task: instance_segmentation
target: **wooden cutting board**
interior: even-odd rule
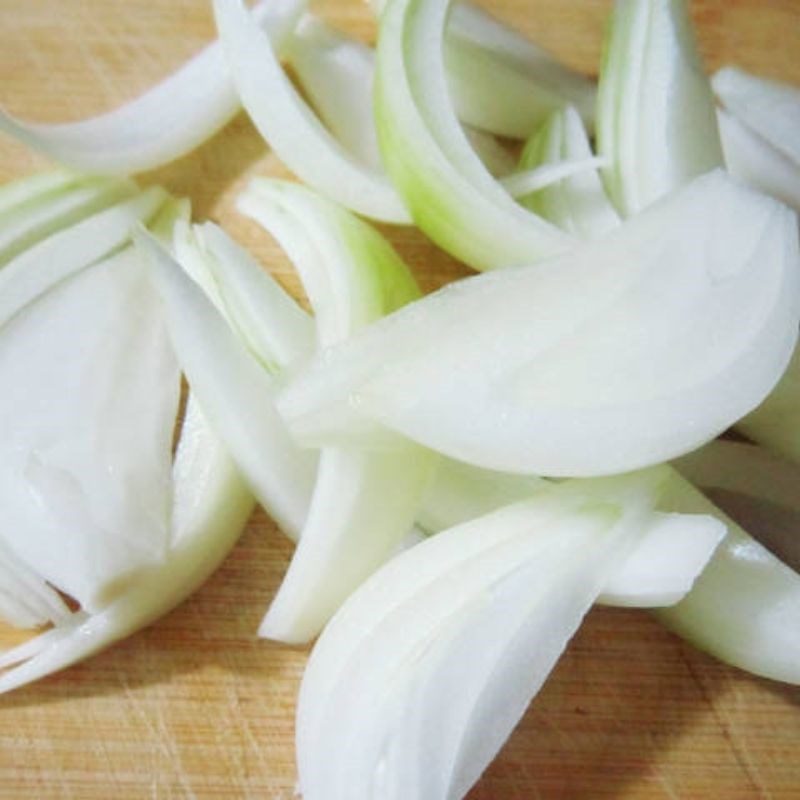
[[[254,632],[292,550],[266,517],[258,512],[225,565],[195,596],[157,624],[86,663],[0,699],[0,798],[292,798],[294,789],[293,706],[307,652],[255,640]],[[509,743],[470,796],[472,800],[521,800],[529,798],[722,798],[800,798],[800,691],[753,677],[714,661],[663,630],[645,612],[599,609],[593,611]],[[68,120],[104,110],[146,89],[214,36],[206,0],[0,0],[0,100],[10,111],[36,120]],[[296,291],[290,267],[269,238],[235,215],[231,201],[247,179],[256,174],[286,174],[242,115],[193,155],[144,178],[193,198],[196,216],[221,222]],[[709,69],[730,62],[800,84],[800,0],[701,0],[692,5]],[[602,0],[493,0],[492,7],[580,70],[596,73],[608,1]],[[428,289],[466,272],[412,231],[392,231],[390,235]],[[370,17],[360,0],[326,0],[317,10],[363,39],[375,37]],[[5,181],[49,165],[14,142],[0,139],[0,180]],[[0,644],[12,643],[20,635],[3,629]]]

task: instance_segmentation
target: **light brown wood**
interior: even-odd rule
[[[0,699],[0,798],[291,798],[294,790],[293,706],[306,652],[255,640],[255,629],[291,554],[290,547],[264,515],[258,512],[226,564],[193,598],[155,625],[84,664]],[[504,751],[470,795],[471,800],[521,800],[529,798],[722,799],[800,798],[800,693],[794,688],[752,677],[713,661],[665,631],[644,612],[600,609],[593,611]],[[0,100],[12,112],[40,121],[74,119],[109,108],[138,93],[169,72],[214,35],[206,0],[0,0]],[[252,174],[286,174],[242,115],[223,132],[191,156],[143,178],[192,197],[197,217],[219,220],[295,290],[291,268],[267,237],[235,215],[231,199]],[[796,0],[698,0],[692,7],[709,68],[731,62],[800,84],[800,3]],[[596,73],[608,1],[595,0],[493,0],[492,7],[580,70]],[[427,289],[466,272],[412,231],[390,232]],[[316,8],[341,26],[368,40],[375,29],[361,0],[324,0]],[[46,161],[4,138],[0,142],[0,182],[49,166]],[[15,635],[3,629],[0,642],[9,644]]]

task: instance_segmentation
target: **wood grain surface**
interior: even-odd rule
[[[0,699],[0,798],[291,798],[294,792],[293,705],[307,652],[255,640],[255,629],[290,557],[291,548],[262,513],[256,514],[228,561],[196,595],[158,623],[90,661]],[[521,800],[529,798],[721,798],[800,798],[800,694],[796,688],[753,678],[701,654],[661,628],[645,612],[594,609],[511,740],[470,796],[471,800]],[[141,92],[214,37],[206,0],[0,0],[0,100],[10,111],[34,120],[65,121],[105,110]],[[219,221],[296,292],[290,266],[267,236],[234,214],[231,199],[254,174],[286,174],[242,115],[195,154],[143,178],[193,198],[196,217]],[[708,68],[730,62],[800,84],[800,0],[700,0],[691,4]],[[610,4],[604,0],[494,0],[492,8],[580,70],[596,73],[604,23]],[[389,232],[427,290],[466,272],[411,230]],[[366,40],[374,39],[374,26],[361,0],[325,0],[316,7],[330,20]],[[0,138],[0,182],[49,166],[47,162],[15,143]],[[17,640],[20,634],[0,629],[0,645]]]

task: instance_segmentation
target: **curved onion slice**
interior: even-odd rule
[[[173,469],[173,494],[171,544],[163,563],[143,572],[116,598],[90,614],[84,611],[75,612],[52,629],[0,655],[0,668],[12,667],[0,676],[0,692],[6,692],[80,661],[149,624],[176,606],[206,580],[228,553],[238,538],[253,507],[253,500],[226,449],[211,431],[195,402],[190,395]]]
[[[344,447],[325,448],[321,453],[317,479],[305,526],[286,576],[262,623],[259,635],[296,643],[313,639],[349,594],[393,553],[411,527],[433,461],[430,453],[400,436],[376,452]],[[419,291],[409,271],[387,242],[366,224],[339,207],[294,183],[256,180],[239,200],[239,209],[256,220],[290,250],[304,254],[294,262],[316,314],[319,340],[323,347],[346,339],[360,328],[418,296]]]
[[[788,204],[800,213],[800,162],[792,160],[770,145],[767,141],[724,110],[719,109],[717,113],[726,166],[729,172],[752,186]]]
[[[442,47],[448,0],[391,0],[381,17],[378,50],[375,109],[378,135],[385,166],[417,225],[440,246],[477,269],[530,263],[538,257],[570,248],[573,239],[518,205],[492,176],[472,148],[458,120],[449,97]]]
[[[609,577],[598,600],[601,604],[631,607],[654,607],[674,604],[684,597],[709,560],[725,533],[725,526],[711,515],[654,513],[649,519],[635,547]],[[417,521],[427,533],[432,534],[497,510],[506,505],[526,500],[552,487],[552,482],[538,477],[486,470],[443,458],[424,496]]]
[[[136,235],[137,244],[148,256],[153,266],[157,285],[163,300],[172,342],[182,368],[212,426],[218,431],[260,503],[288,535],[296,536],[305,520],[315,468],[315,459],[312,453],[300,450],[291,438],[273,404],[274,383],[272,378],[238,340],[203,292],[159,243],[143,232]]]
[[[176,260],[201,287],[227,321],[239,339],[259,361],[263,367],[274,374],[308,356],[314,351],[316,334],[314,321],[278,283],[242,248],[212,222],[199,225],[179,225],[175,227],[174,245]]]
[[[378,145],[373,106],[373,91],[375,68],[375,54],[373,49],[356,40],[344,35],[321,20],[307,14],[301,21],[292,42],[289,60],[303,87],[326,126],[342,145],[362,163],[374,169],[383,169]],[[465,125],[465,133],[481,159],[493,175],[505,175],[514,169],[514,158],[491,134]]]
[[[409,217],[404,204],[382,172],[364,166],[342,147],[314,114],[293,86],[281,67],[269,41],[254,23],[241,0],[214,0],[215,18],[235,83],[243,104],[261,134],[285,164],[306,183],[350,209],[369,217],[392,223],[408,223]]]
[[[457,2],[449,13],[444,44],[444,54],[449,86],[458,115],[462,121],[475,127],[505,137],[527,139],[553,110],[569,104],[575,106],[587,124],[591,124],[594,115],[595,86],[588,78],[565,67],[544,50],[479,7],[466,2]]]
[[[17,138],[31,148],[75,169],[91,173],[130,174],[156,168],[187,154],[222,128],[240,109],[239,99],[227,68],[221,43],[214,43],[193,57],[177,71],[136,99],[109,112],[86,120],[57,124],[30,123],[15,118],[0,109],[0,130]],[[269,30],[277,44],[284,39],[293,26],[300,9],[300,2],[277,13],[275,4],[262,2],[254,12],[259,24]]]
[[[444,54],[449,88],[460,120],[478,129],[507,138],[527,139],[552,110],[567,104],[577,107],[587,125],[591,126],[594,115],[596,89],[592,81],[559,63],[553,56],[531,41],[481,8],[468,2],[457,2],[449,12],[444,43]],[[371,2],[377,17],[382,13],[385,2]]]
[[[686,513],[712,514],[727,525],[728,531],[711,560],[686,597],[677,605],[655,612],[665,625],[703,650],[729,663],[759,675],[796,684],[800,683],[800,576],[765,548],[685,480],[675,477],[667,487],[661,506]]]
[[[534,193],[519,199],[526,207],[565,230],[582,238],[591,238],[612,230],[620,224],[620,218],[607,196],[599,175],[593,170],[585,170],[567,176],[562,180],[540,188]],[[547,166],[557,167],[562,164],[586,162],[593,156],[589,139],[580,117],[574,108],[567,107],[553,113],[526,146],[520,160],[520,169],[541,169]],[[606,163],[602,158],[597,166],[602,166]]]
[[[722,165],[723,161],[711,89],[699,58],[686,3],[681,0],[656,0],[652,2],[622,0],[615,5],[600,76],[597,115],[597,135],[598,153],[607,157],[611,165],[604,171],[605,184],[611,198],[624,216],[631,216],[698,175]]]
[[[136,193],[138,188],[129,181],[90,178],[71,182],[55,190],[10,209],[0,216],[0,266],[46,237],[61,229],[75,224],[82,219]]]
[[[139,222],[147,224],[154,219],[165,204],[168,195],[158,187],[153,187],[95,214],[70,227],[51,235],[12,259],[0,272],[0,327],[6,324],[16,313],[56,284],[108,255],[122,246],[130,239],[131,229]]]
[[[361,587],[334,618],[313,650],[299,694],[296,734],[300,789],[307,800],[359,800],[367,798],[433,800],[462,797],[494,756],[545,679],[620,556],[628,551],[651,509],[663,472],[655,472],[588,485],[580,483],[556,486],[534,498],[448,530],[397,556]]]
[[[726,67],[717,72],[712,79],[713,90],[723,106],[750,129],[760,136],[774,148],[793,161],[796,165],[800,165],[800,145],[797,140],[800,129],[800,88],[776,81],[758,77],[738,68]]]
[[[767,395],[787,365],[797,336],[800,297],[796,221],[790,210],[717,172],[704,176],[593,244],[542,264],[467,278],[400,311],[311,362],[284,391],[278,403],[294,432],[309,444],[368,437],[381,423],[449,456],[491,469],[546,475],[588,475],[624,471],[681,454],[708,440],[753,408]]]
[[[344,148],[363,164],[375,170],[382,170],[375,128],[372,101],[375,59],[373,49],[359,41],[343,35],[319,18],[307,14],[301,20],[291,40],[288,55],[289,61],[301,84],[323,122]]]

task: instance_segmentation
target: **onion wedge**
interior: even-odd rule
[[[383,442],[380,450],[367,451],[351,447],[325,447],[321,453],[316,483],[307,518],[288,572],[259,629],[260,635],[294,643],[305,642],[317,635],[346,597],[394,552],[412,525],[433,461],[431,453],[398,435]],[[297,185],[284,182],[255,180],[239,201],[239,208],[270,231],[287,250],[303,254],[294,261],[316,314],[319,343],[324,347],[345,340],[366,325],[418,296],[419,291],[406,266],[382,237],[361,221],[334,204]]]
[[[313,352],[316,340],[315,322],[280,285],[242,248],[212,222],[200,225],[176,225],[173,243],[176,258],[184,269],[201,287],[242,343],[267,371],[275,375],[306,358]]]
[[[338,800],[463,797],[499,749],[538,690],[594,600],[617,559],[631,547],[655,501],[663,472],[657,471],[590,485],[575,483],[557,486],[533,498],[449,530],[396,557],[359,589],[332,620],[313,650],[300,690],[296,730],[300,790],[307,800]]]
[[[0,528],[5,544],[25,564],[91,612],[112,597],[143,568],[162,562],[168,542],[171,440],[179,393],[179,374],[158,311],[158,304],[136,253],[130,247],[54,287],[5,326],[0,337],[0,370],[5,388],[0,403],[0,412],[8,432],[0,449]]]
[[[624,471],[672,458],[709,440],[761,402],[785,370],[796,341],[800,298],[795,215],[773,200],[740,186],[719,171],[699,179],[601,239],[563,257],[527,267],[468,278],[403,309],[314,360],[285,389],[278,404],[294,432],[309,444],[363,438],[383,425],[454,458],[491,469],[545,475],[591,475]]]

